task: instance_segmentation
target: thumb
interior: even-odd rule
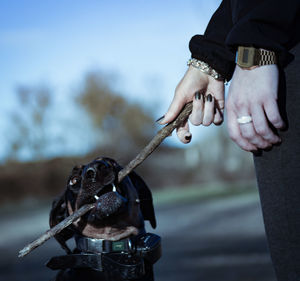
[[[159,124],[163,125],[167,123],[172,122],[178,115],[186,103],[186,97],[182,95],[175,95],[171,104],[167,112],[164,116],[159,122]]]

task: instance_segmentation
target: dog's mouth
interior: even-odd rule
[[[77,208],[79,208],[85,204],[95,203],[98,200],[104,195],[111,192],[117,192],[117,189],[114,183],[109,183],[104,186],[101,183],[97,182],[83,181],[82,183],[82,187],[78,195],[77,202]]]
[[[92,201],[96,202],[101,196],[110,192],[117,192],[117,190],[116,186],[112,183],[113,184],[109,184],[101,188],[93,197],[94,200]]]
[[[100,223],[107,219],[120,213],[125,210],[127,205],[128,199],[122,196],[117,190],[116,186],[112,183],[105,186],[95,194],[93,196],[92,203],[94,202],[96,206],[88,215],[88,221],[91,223]]]

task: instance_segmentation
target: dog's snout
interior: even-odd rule
[[[87,179],[94,180],[96,177],[96,173],[97,173],[95,168],[91,167],[87,169],[85,174],[85,178]]]
[[[85,179],[95,181],[97,178],[98,180],[100,179],[108,173],[109,169],[109,168],[108,164],[103,161],[100,162],[96,161],[98,162],[91,163],[87,168],[84,174],[84,177]]]

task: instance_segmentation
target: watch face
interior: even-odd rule
[[[238,47],[237,58],[237,62],[236,62],[240,67],[245,68],[249,68],[255,65],[256,51],[256,49],[252,47]]]
[[[246,48],[242,54],[242,62],[244,63],[248,63],[249,59],[249,50],[247,49]]]

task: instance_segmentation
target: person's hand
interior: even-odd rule
[[[189,120],[192,124],[197,126],[201,124],[205,126],[208,126],[213,123],[217,125],[221,124],[223,121],[224,97],[224,82],[217,80],[194,67],[190,66],[182,79],[177,86],[173,100],[167,112],[162,119],[157,120],[163,125],[174,120],[180,112],[186,103],[193,101],[193,109],[191,115],[189,116]],[[177,135],[180,141],[184,143],[189,143],[191,140],[191,134],[189,130],[188,119],[181,127],[177,128]]]
[[[278,86],[278,68],[275,64],[256,68],[251,70],[245,70],[236,65],[226,102],[227,120],[228,131],[231,138],[238,146],[247,151],[255,151],[259,149],[263,149],[268,148],[277,143],[282,141],[271,128],[273,126],[278,129],[283,128],[284,123],[280,115],[277,102]],[[237,119],[244,116],[252,116],[252,122],[243,124],[239,124]]]

